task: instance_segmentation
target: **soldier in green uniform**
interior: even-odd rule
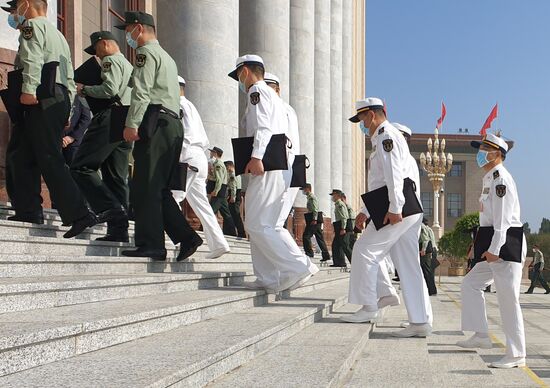
[[[65,238],[74,237],[97,222],[95,215],[88,209],[78,187],[72,178],[62,153],[61,144],[64,128],[68,121],[76,90],[73,78],[73,69],[69,47],[64,37],[47,18],[47,2],[38,0],[18,0],[16,16],[21,27],[19,55],[20,66],[23,70],[23,84],[20,102],[24,107],[24,117],[20,129],[22,133],[17,149],[11,157],[16,201],[15,206],[16,216],[15,220],[32,222],[42,217],[42,211],[40,191],[40,176],[42,175],[48,187],[52,199],[56,204],[64,224],[72,225],[70,230],[64,234]],[[48,74],[55,78],[55,85],[45,83]],[[56,68],[50,67],[53,62],[59,63]]]
[[[18,142],[21,137],[21,132],[16,130],[20,123],[12,121],[12,125],[9,142],[6,151],[5,173],[6,189],[7,193],[12,205],[14,209],[15,197],[15,193],[12,168],[13,164],[11,159],[18,146]],[[8,22],[9,26],[20,32],[20,25],[16,18],[17,0],[11,0],[4,6],[0,7],[3,10],[9,13]],[[17,53],[14,64],[14,68],[16,69],[20,68],[19,53]],[[43,215],[34,219],[35,223],[42,224],[44,223]],[[11,219],[12,217],[7,218]]]
[[[229,209],[234,223],[237,230],[237,236],[240,238],[246,238],[246,235],[240,211],[241,207],[241,196],[242,188],[241,177],[235,175],[235,167],[233,161],[224,161],[229,176],[228,181],[228,201]]]
[[[428,225],[428,220],[424,217],[420,231],[419,242],[420,264],[427,288],[430,296],[437,294],[437,289],[435,281],[434,271],[432,265],[432,258],[435,242],[435,236],[431,233],[431,229]]]
[[[311,239],[314,235],[318,245],[322,253],[322,262],[329,261],[331,257],[329,253],[324,239],[322,227],[323,221],[323,216],[321,212],[319,212],[319,203],[317,198],[312,191],[312,185],[307,182],[302,190],[304,195],[307,197],[307,205],[308,212],[305,214],[306,224],[302,237],[303,247],[306,255],[310,257],[314,257],[314,253],[312,248]]]
[[[107,236],[97,239],[101,241],[111,241],[128,242],[128,217],[127,213],[129,192],[128,185],[128,177],[129,155],[132,147],[131,143],[124,141],[110,142],[111,106],[120,103],[127,106],[130,102],[131,89],[129,85],[133,67],[120,51],[119,46],[114,35],[108,31],[98,31],[91,35],[91,46],[85,49],[88,54],[97,56],[101,61],[103,84],[93,86],[77,85],[77,89],[80,95],[106,100],[105,109],[95,114],[71,166],[71,173],[91,207],[98,216],[100,222],[107,222],[108,226]],[[101,178],[98,172],[101,168]]]
[[[156,37],[156,31],[153,16],[142,12],[125,12],[125,24],[116,28],[127,30],[126,36],[129,46],[136,49],[136,62],[132,79],[133,83],[130,106],[124,129],[124,139],[129,142],[135,141],[133,153],[135,164],[135,170],[130,189],[130,195],[135,215],[135,240],[136,250],[124,250],[122,255],[134,257],[150,257],[156,260],[165,260],[166,256],[164,229],[175,244],[181,243],[178,261],[188,258],[202,244],[202,240],[190,226],[180,210],[169,189],[171,176],[175,171],[179,159],[183,138],[183,129],[180,117],[180,93],[176,63],[160,45]]]
[[[209,187],[212,191],[209,190],[210,203],[212,207],[214,214],[220,212],[223,218],[223,235],[236,236],[235,224],[232,217],[227,200],[228,188],[228,174],[225,164],[220,159],[223,154],[223,150],[218,147],[209,148],[211,159],[212,169],[209,169],[208,179],[209,183]]]
[[[347,201],[347,196],[343,193],[342,196],[342,200],[344,203],[348,212],[348,218],[346,222],[346,234],[344,237],[344,251],[345,255],[351,263],[352,257],[352,251],[356,240],[356,236],[354,231],[355,221],[355,213],[353,209]]]
[[[347,208],[342,199],[343,194],[341,190],[332,189],[334,190],[330,194],[335,205],[335,218],[333,223],[334,231],[334,238],[332,244],[332,251],[333,263],[330,267],[346,267],[345,256],[345,246],[346,224],[349,217]]]

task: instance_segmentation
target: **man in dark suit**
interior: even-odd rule
[[[73,160],[82,141],[85,132],[90,124],[92,119],[92,115],[87,103],[84,98],[77,96],[74,101],[73,108],[73,113],[69,124],[65,129],[65,133],[62,140],[63,154],[67,165],[71,166]]]

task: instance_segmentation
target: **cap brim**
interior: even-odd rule
[[[238,81],[238,75],[237,77],[238,68],[236,69],[227,75],[231,78],[237,81]]]
[[[90,46],[84,49],[84,50],[87,54],[95,56],[96,55],[96,51],[94,46]]]
[[[483,142],[477,141],[471,141],[471,147],[478,149],[479,149],[482,143]]]
[[[117,25],[113,27],[120,30],[125,30],[127,26],[127,24],[122,24],[124,25]]]
[[[360,120],[357,114],[356,115],[350,118],[349,117],[349,121],[355,123],[359,123],[360,121]]]
[[[0,7],[0,8],[6,12],[10,13],[16,10],[14,9],[16,8],[4,7]]]

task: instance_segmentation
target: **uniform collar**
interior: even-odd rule
[[[386,120],[380,124],[376,129],[371,137],[371,140],[372,144],[375,144],[375,140],[378,135],[380,130],[389,124],[388,120]]]
[[[483,179],[494,179],[494,175],[495,171],[504,169],[503,168],[502,162],[494,167],[489,171],[485,174]]]
[[[145,44],[141,47],[154,44],[159,45],[159,41],[156,39],[152,39],[154,40],[150,40],[144,43]]]

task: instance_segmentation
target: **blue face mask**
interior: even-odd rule
[[[491,162],[488,159],[488,151],[479,150],[477,155],[476,158],[478,166],[481,168]]]
[[[134,49],[137,49],[138,45],[138,43],[137,39],[133,39],[132,36],[133,32],[137,29],[137,25],[132,32],[127,32],[126,35],[126,39],[129,46]]]
[[[240,76],[238,81],[239,85],[239,89],[242,93],[247,94],[247,92],[245,83],[240,80]]]
[[[365,134],[363,135],[370,136],[369,129],[365,126],[363,121],[360,122],[360,127],[361,131]]]
[[[14,14],[9,14],[8,17],[8,24],[11,28],[16,29],[18,29],[19,25],[20,25],[18,21],[16,19]]]

